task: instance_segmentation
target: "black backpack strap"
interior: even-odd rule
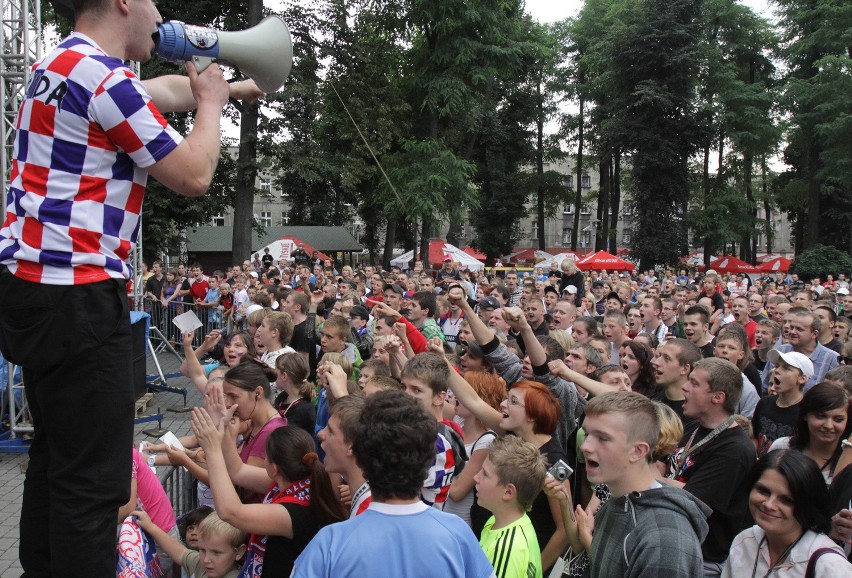
[[[815,578],[815,574],[816,564],[819,558],[826,554],[832,553],[840,555],[837,551],[832,548],[819,548],[812,553],[809,559],[804,578]]]

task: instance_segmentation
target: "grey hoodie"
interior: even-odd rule
[[[708,531],[707,518],[711,512],[710,508],[684,490],[667,485],[642,492],[633,492],[625,496],[608,500],[595,514],[595,528],[590,554],[589,572],[592,578],[632,577],[699,578],[703,577],[701,544]]]

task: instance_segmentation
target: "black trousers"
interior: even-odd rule
[[[34,433],[25,480],[20,525],[20,560],[27,578],[50,576],[113,577],[117,568],[115,555],[117,511],[129,498],[133,435],[134,404],[131,371],[132,362],[129,313],[124,283],[113,280],[78,286],[45,285],[23,281],[4,269],[0,273],[0,349],[5,357],[22,368],[26,396],[33,419]]]

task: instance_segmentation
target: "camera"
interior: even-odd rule
[[[548,470],[548,474],[549,474],[559,481],[563,482],[571,476],[574,470],[566,463],[560,459]]]

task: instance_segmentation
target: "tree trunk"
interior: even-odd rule
[[[599,251],[605,248],[606,244],[604,240],[608,231],[608,218],[609,197],[611,181],[611,170],[612,158],[611,153],[608,149],[602,156],[599,162],[599,173],[600,181],[597,211],[598,226],[593,228],[596,236],[593,240],[595,251]]]
[[[808,192],[807,215],[807,224],[805,229],[804,246],[800,250],[805,250],[817,244],[819,240],[820,224],[821,183],[817,176],[819,168],[819,148],[815,139],[811,139],[811,145],[808,154]],[[796,253],[799,254],[799,247],[796,247]]]
[[[576,252],[578,245],[578,240],[580,217],[580,211],[582,203],[582,185],[583,163],[584,135],[584,108],[585,100],[581,94],[579,101],[578,153],[577,152],[576,180],[576,188],[574,204],[574,215],[572,232],[571,237],[571,250]],[[579,78],[580,85],[584,81],[582,71]]]
[[[617,146],[614,150],[613,167],[613,175],[611,187],[611,200],[612,214],[609,221],[609,252],[614,255],[617,255],[618,246],[617,239],[617,230],[621,200],[620,181],[620,150]]]
[[[390,270],[390,262],[393,257],[393,250],[395,245],[396,235],[396,229],[397,223],[395,218],[389,218],[387,222],[385,239],[382,262],[382,266],[387,270]]]
[[[761,181],[762,193],[765,213],[766,227],[766,251],[768,255],[772,253],[774,237],[774,229],[772,223],[772,208],[768,194],[767,169],[766,157],[764,154],[761,158],[761,167],[762,183]]]
[[[253,204],[255,192],[255,181],[257,177],[257,131],[259,106],[256,102],[244,102],[240,126],[240,141],[237,165],[238,169],[233,218],[232,247],[231,263],[240,263],[251,255],[252,248],[253,214]],[[249,0],[247,24],[250,28],[261,21],[263,4],[262,0]]]
[[[537,185],[537,192],[538,246],[541,251],[546,251],[545,214],[545,200],[543,159],[544,153],[543,133],[544,125],[543,97],[541,87],[541,79],[540,78],[536,86],[537,94],[537,113],[536,117],[537,133],[536,165]]]

